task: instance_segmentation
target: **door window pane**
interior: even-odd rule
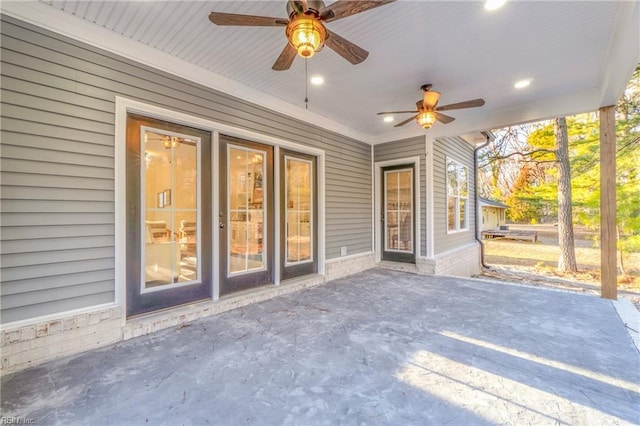
[[[385,250],[392,251],[413,252],[413,176],[412,169],[406,169],[404,170],[397,170],[385,171],[385,221]]]
[[[144,228],[142,237],[144,241],[144,275],[143,290],[153,290],[175,284],[198,280],[197,259],[199,255],[199,239],[197,230],[198,204],[198,141],[178,136],[178,135],[148,129],[143,131],[144,160],[142,177],[144,184]]]
[[[285,182],[286,188],[286,260],[287,264],[309,261],[313,258],[312,249],[313,245],[312,228],[313,230],[312,216],[313,203],[312,162],[300,159],[286,158]]]
[[[230,147],[228,153],[228,191],[229,221],[228,244],[229,272],[233,274],[266,268],[263,248],[265,240],[265,201],[264,192],[267,182],[264,182],[265,176],[265,153],[239,147]]]

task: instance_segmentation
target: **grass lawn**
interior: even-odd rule
[[[485,263],[490,266],[510,267],[515,270],[520,270],[541,275],[578,281],[599,286],[600,280],[600,250],[585,232],[575,232],[580,239],[576,239],[576,257],[579,273],[562,273],[556,270],[559,256],[559,248],[557,242],[557,234],[552,226],[510,226],[510,229],[534,230],[538,231],[539,241],[535,243],[504,240],[484,240],[484,247]],[[622,275],[619,270],[618,281],[618,289],[640,294],[640,253],[625,254],[624,260],[628,275]]]

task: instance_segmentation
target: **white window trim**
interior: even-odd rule
[[[469,192],[470,185],[469,178],[469,167],[463,164],[459,161],[451,157],[447,156],[445,158],[445,171],[444,169],[446,186],[445,197],[446,222],[447,230],[447,234],[454,234],[469,231],[469,199],[470,201]],[[448,201],[450,196],[449,191],[448,166],[450,161],[454,163],[458,166],[466,169],[467,185],[467,197],[462,197],[456,194],[455,199],[456,201],[454,211],[454,223],[456,228],[452,230],[449,229],[449,212]],[[459,213],[460,209],[459,202],[462,199],[466,200],[465,207],[465,219],[464,227],[459,227]]]
[[[325,206],[325,181],[326,155],[324,150],[303,145],[216,122],[211,120],[183,113],[116,95],[115,102],[115,118],[114,169],[115,193],[114,198],[115,212],[115,304],[122,308],[122,327],[126,324],[126,209],[126,122],[128,113],[135,113],[154,118],[201,129],[212,132],[212,186],[214,190],[212,197],[212,254],[219,255],[219,227],[215,225],[219,207],[219,180],[217,170],[219,170],[218,158],[220,133],[274,146],[276,153],[283,148],[315,156],[317,160],[317,213],[318,275],[325,275],[326,266],[325,253],[325,223],[326,219]],[[212,293],[214,301],[219,299],[219,275],[214,271],[212,279]],[[274,284],[280,284],[278,249],[274,258],[275,263]],[[275,174],[275,201],[279,203],[278,173]],[[275,223],[277,232],[280,218],[279,209],[275,209]],[[279,233],[275,232],[276,247],[280,244]],[[219,261],[219,257],[211,259],[215,266]],[[65,315],[64,311],[56,315]]]

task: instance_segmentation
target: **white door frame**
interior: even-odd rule
[[[374,190],[375,210],[374,217],[375,241],[374,245],[375,249],[375,261],[380,263],[382,256],[382,232],[383,232],[381,219],[382,205],[382,169],[386,167],[402,165],[412,165],[414,168],[414,193],[415,205],[414,209],[415,221],[415,258],[421,257],[421,210],[420,195],[421,191],[420,182],[420,156],[415,156],[398,159],[376,162],[374,168]]]

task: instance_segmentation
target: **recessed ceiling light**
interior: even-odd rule
[[[385,121],[383,122],[392,122],[394,121],[394,117],[392,116],[385,116],[383,120]]]
[[[312,76],[310,80],[310,82],[314,85],[322,85],[324,82],[324,78],[321,76]]]
[[[515,88],[520,89],[525,88],[529,86],[532,80],[533,79],[525,79],[523,80],[517,81],[514,85]]]
[[[485,9],[491,11],[496,10],[502,7],[506,2],[506,0],[486,0],[484,6]]]

